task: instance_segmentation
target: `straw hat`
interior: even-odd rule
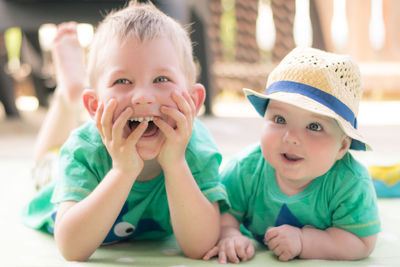
[[[355,61],[349,55],[339,55],[312,48],[296,48],[291,51],[271,73],[268,78],[265,94],[259,93],[253,90],[244,88],[244,93],[260,115],[263,117],[270,98],[271,99],[290,104],[305,110],[327,116],[336,120],[341,128],[348,136],[352,138],[350,149],[359,150],[371,150],[370,146],[366,143],[365,138],[361,135],[357,129],[357,118],[359,105],[362,95],[361,75],[358,67]]]

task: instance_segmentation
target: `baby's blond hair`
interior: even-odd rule
[[[195,83],[196,77],[196,67],[193,59],[192,44],[188,32],[177,22],[159,10],[152,3],[139,3],[135,1],[131,1],[128,6],[120,10],[110,12],[99,25],[95,34],[89,50],[88,61],[89,86],[94,89],[98,86],[96,83],[100,65],[103,63],[99,60],[101,53],[106,53],[107,45],[112,40],[118,39],[123,42],[132,37],[136,38],[141,42],[147,42],[162,37],[166,38],[171,41],[176,50],[179,57],[181,68],[187,79],[188,85]]]

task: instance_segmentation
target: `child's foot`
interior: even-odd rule
[[[57,93],[61,94],[62,97],[71,102],[75,102],[79,101],[82,92],[85,86],[86,77],[85,66],[85,53],[78,40],[77,31],[77,23],[73,22],[59,24],[57,33],[54,39],[52,47],[52,55],[55,68],[57,83]]]

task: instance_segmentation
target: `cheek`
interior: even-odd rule
[[[335,139],[331,138],[325,138],[321,139],[317,138],[313,138],[312,140],[308,140],[308,141],[306,146],[309,152],[308,154],[310,155],[314,155],[315,160],[320,162],[320,164],[326,163],[328,166],[334,163],[336,160],[339,148],[338,143]]]
[[[160,103],[160,106],[166,106],[174,108],[177,108],[177,105],[175,101],[173,100],[171,95],[174,90],[175,89],[170,89],[172,90],[161,90],[157,92],[156,97],[158,103]]]
[[[274,146],[278,145],[280,141],[279,142],[279,138],[278,134],[273,131],[267,126],[265,125],[262,130],[261,135],[261,148],[264,156],[266,159],[266,152],[271,151],[273,150]]]
[[[130,102],[128,97],[127,96],[123,97],[120,97],[116,95],[105,95],[101,100],[102,102],[106,104],[109,100],[113,98],[114,99],[117,101],[117,105],[114,111],[113,116],[113,122],[117,121],[116,120],[127,107],[130,106],[129,103]]]

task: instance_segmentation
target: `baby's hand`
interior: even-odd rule
[[[112,122],[115,109],[116,109],[117,103],[115,99],[111,99],[105,106],[101,103],[95,115],[96,126],[111,157],[113,162],[113,168],[120,170],[131,177],[137,177],[141,171],[144,164],[136,149],[136,145],[139,139],[146,130],[148,122],[144,119],[137,128],[126,138],[123,137],[123,130],[129,117],[132,113],[132,109],[129,107],[121,113],[114,123]]]
[[[273,251],[276,256],[282,261],[286,261],[290,260],[301,254],[302,248],[302,234],[301,229],[288,225],[282,225],[278,227],[274,227],[267,229],[265,236],[265,241],[271,251]]]
[[[161,112],[167,115],[176,121],[176,128],[172,128],[169,124],[159,118],[155,118],[154,122],[164,134],[166,138],[158,157],[158,161],[163,168],[175,163],[176,163],[185,158],[185,151],[191,137],[192,133],[194,120],[196,115],[196,108],[194,103],[187,91],[183,91],[182,93],[177,92],[173,92],[171,96],[177,105],[177,109],[175,108],[163,106],[161,108]]]
[[[254,248],[253,244],[250,239],[242,235],[235,235],[235,236],[224,238],[219,241],[217,245],[207,252],[203,258],[203,260],[208,260],[213,257],[218,255],[218,259],[219,263],[223,263],[223,264],[227,263],[227,260],[234,263],[238,263],[241,261],[246,261],[252,258],[254,254]]]

